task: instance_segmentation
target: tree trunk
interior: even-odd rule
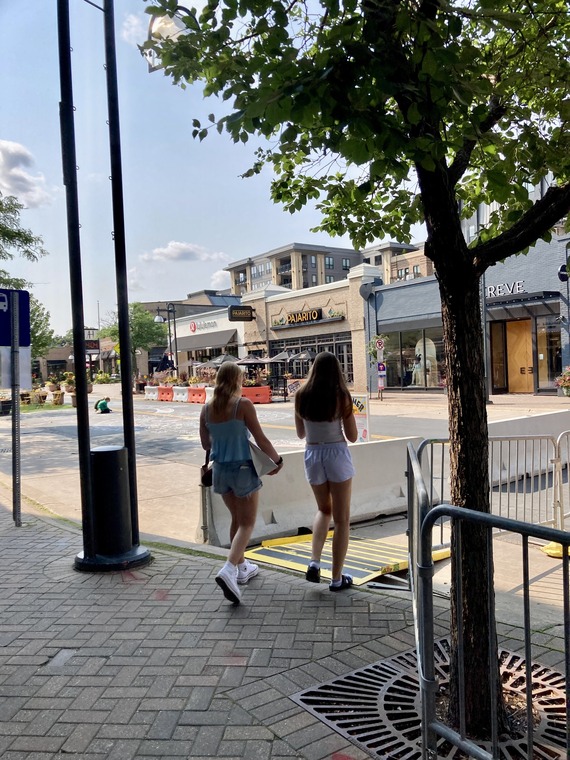
[[[444,341],[446,352],[450,445],[451,504],[487,513],[490,512],[489,489],[488,440],[479,277],[475,274],[468,256],[462,257],[466,245],[462,238],[456,241],[457,256],[452,258],[453,264],[446,268],[439,257],[437,273],[440,285]],[[502,695],[498,672],[498,656],[496,630],[490,630],[489,608],[494,604],[494,593],[487,581],[487,531],[466,523],[462,529],[461,572],[452,565],[451,606],[450,721],[458,729],[460,710],[459,694],[460,656],[458,636],[459,622],[463,627],[463,643],[466,725],[467,734],[474,738],[489,738],[491,723],[491,710],[497,710],[499,717],[499,731],[503,725]],[[452,558],[458,555],[458,525],[452,527]],[[460,610],[455,599],[460,586],[462,602]]]

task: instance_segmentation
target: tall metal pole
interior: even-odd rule
[[[10,292],[11,342],[11,379],[12,417],[12,489],[13,519],[16,527],[21,527],[22,523],[21,518],[21,437],[20,414],[20,334],[19,323],[20,307],[18,291],[14,290]]]
[[[175,304],[171,303],[167,305],[169,309],[172,308],[173,320],[173,325],[174,347],[174,362],[176,374],[178,377],[178,349],[177,344],[176,321],[176,313]]]
[[[111,170],[112,198],[114,233],[115,263],[117,290],[119,339],[121,350],[121,377],[124,443],[128,453],[128,463],[131,509],[132,541],[134,546],[139,544],[138,501],[136,471],[136,455],[134,425],[132,358],[129,313],[123,194],[122,165],[120,137],[114,10],[114,0],[105,0],[104,9],[105,49]]]
[[[169,360],[172,361],[172,349],[173,351],[172,343],[171,320],[170,314],[170,310],[167,306],[167,318],[168,340],[168,350]]]
[[[85,343],[79,224],[79,216],[73,95],[72,84],[71,49],[68,0],[58,0],[58,37],[61,98],[60,107],[60,124],[62,147],[63,181],[66,189],[67,218],[74,356],[83,358],[76,363],[77,426],[84,555],[86,559],[93,559],[95,555],[94,523],[90,450],[90,437],[87,396],[87,381],[84,358],[86,354]]]

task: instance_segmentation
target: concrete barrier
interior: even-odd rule
[[[188,402],[189,398],[189,386],[173,386],[173,396],[172,400],[175,402]]]
[[[162,401],[171,402],[173,399],[173,386],[158,386],[158,401]]]
[[[548,472],[552,467],[552,460],[554,453],[555,441],[561,433],[570,429],[570,410],[563,410],[559,412],[554,412],[489,423],[489,437],[500,439],[513,438],[517,436],[531,436],[533,441],[512,442],[497,440],[493,443],[491,455],[490,470],[491,481],[493,485],[526,475],[532,476]],[[541,436],[551,438],[552,441],[540,440]]]
[[[506,436],[510,437],[520,435],[548,435],[556,438],[563,432],[570,429],[570,410],[561,410],[561,411],[532,415],[505,420],[489,422],[488,426],[489,430],[489,436]]]
[[[417,447],[421,438],[402,438],[385,441],[352,444],[350,448],[356,472],[353,482],[351,509],[351,522],[357,522],[378,516],[404,512],[407,507],[407,487],[405,475],[407,444],[411,440]],[[252,536],[252,544],[271,538],[304,533],[311,530],[316,508],[313,493],[305,478],[303,462],[304,450],[284,453],[284,468],[277,476],[264,476],[257,519]],[[229,546],[230,514],[221,497],[208,488],[207,508],[208,542],[214,545]]]

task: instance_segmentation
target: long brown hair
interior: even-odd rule
[[[300,417],[312,421],[330,421],[338,417],[345,418],[352,410],[352,398],[346,384],[339,361],[334,354],[326,351],[318,354],[315,359],[310,371],[306,383],[295,393],[295,408]]]
[[[222,364],[217,373],[212,402],[212,408],[215,414],[223,414],[232,398],[241,392],[243,370],[235,362],[227,361]]]

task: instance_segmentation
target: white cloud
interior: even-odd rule
[[[214,272],[211,278],[211,288],[218,290],[222,290],[226,289],[230,287],[231,283],[230,273],[226,271],[222,270],[218,270]]]
[[[141,256],[141,261],[147,261],[170,262],[168,263],[179,262],[200,261],[207,262],[212,261],[229,262],[229,258],[226,253],[218,252],[212,252],[201,246],[190,243],[174,241],[170,241],[166,246],[153,249],[150,253],[146,253]]]
[[[151,19],[145,15],[141,16],[133,14],[128,14],[124,19],[121,30],[121,37],[124,41],[133,46],[141,45],[146,41],[148,30],[148,19]]]
[[[51,198],[45,188],[45,179],[43,174],[32,175],[28,170],[34,163],[33,156],[23,145],[13,142],[0,139],[0,192],[5,195],[13,195],[28,208],[37,207],[51,202]]]
[[[141,274],[137,268],[133,267],[134,268],[129,268],[127,276],[128,282],[129,291],[137,292],[141,293],[145,291],[145,286],[141,279]]]

